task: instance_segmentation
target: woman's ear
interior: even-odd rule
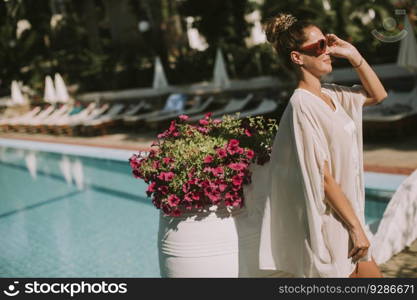
[[[295,63],[297,65],[302,66],[303,64],[303,59],[300,53],[296,51],[291,51],[290,56],[290,57],[293,63]]]

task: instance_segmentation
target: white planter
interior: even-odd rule
[[[267,185],[269,173],[269,162],[263,166],[252,165],[252,184],[245,186],[245,207],[229,211],[224,208],[211,207],[210,212],[203,214],[185,214],[180,217],[168,217],[160,214],[158,245],[161,276],[166,277],[266,277],[273,276],[281,277],[286,275],[280,272],[259,269],[259,245],[262,217],[266,194],[268,189]]]

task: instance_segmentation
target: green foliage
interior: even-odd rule
[[[387,17],[393,17],[398,23],[402,23],[402,16],[395,16],[395,8],[405,8],[408,12],[416,5],[411,1],[380,0],[376,1],[302,0],[287,1],[265,0],[262,4],[249,0],[212,0],[208,1],[194,0],[123,0],[116,2],[109,0],[63,0],[60,9],[53,5],[54,1],[18,0],[0,1],[0,95],[9,93],[8,89],[12,80],[21,80],[42,94],[44,75],[60,72],[70,84],[79,84],[79,92],[93,90],[116,89],[150,86],[152,82],[154,56],[160,55],[169,81],[173,84],[182,84],[211,79],[216,51],[219,46],[225,55],[228,71],[232,78],[247,78],[262,75],[280,76],[284,80],[291,80],[269,43],[247,48],[245,41],[249,34],[252,25],[246,22],[245,15],[259,7],[264,21],[280,12],[289,12],[301,19],[312,19],[323,30],[334,33],[354,44],[371,64],[391,62],[396,60],[399,43],[384,43],[373,37],[372,30],[384,31],[383,22]],[[194,17],[193,27],[197,28],[209,44],[209,48],[202,52],[191,49],[187,46],[185,19],[190,16]],[[19,38],[16,34],[17,25],[20,20],[27,20],[32,27],[23,32]],[[149,21],[150,29],[146,32],[139,33],[137,23],[143,20]],[[51,18],[55,12],[64,15],[55,28],[51,27]],[[334,67],[348,65],[345,60],[337,59]],[[365,20],[372,9],[375,15],[373,19]],[[116,7],[118,11],[108,11]]]

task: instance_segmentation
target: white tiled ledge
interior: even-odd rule
[[[29,150],[49,152],[90,157],[95,158],[114,160],[121,161],[127,161],[132,155],[138,153],[133,150],[114,149],[108,148],[98,147],[79,145],[74,145],[54,143],[41,142],[33,141],[26,141],[14,139],[8,139],[0,138],[0,147],[7,147],[25,149]]]
[[[84,156],[96,158],[115,160],[122,161],[127,161],[132,155],[138,153],[133,150],[127,150],[106,148],[89,146],[52,143],[19,140],[15,139],[8,139],[0,138],[0,146],[48,152],[60,153],[64,154]],[[375,189],[381,189],[391,191],[395,191],[408,175],[391,174],[372,172],[365,172],[364,175],[365,184],[366,188]]]

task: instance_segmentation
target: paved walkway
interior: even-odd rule
[[[365,139],[364,144],[364,167],[365,171],[369,171],[410,175],[417,167],[417,133],[416,135],[398,140],[368,143]],[[136,134],[128,133],[121,133],[95,137],[69,137],[44,135],[22,134],[0,134],[0,138],[8,138],[32,140],[55,143],[62,143],[86,145],[119,149],[138,150],[145,150],[149,148],[157,133],[149,131]],[[387,262],[380,266],[385,277],[410,277],[417,278],[417,239],[412,245],[393,257]]]
[[[380,265],[381,270],[384,276],[384,277],[397,278],[417,278],[417,240],[410,245],[411,246],[406,248],[398,254],[391,257],[391,259],[384,264]]]

